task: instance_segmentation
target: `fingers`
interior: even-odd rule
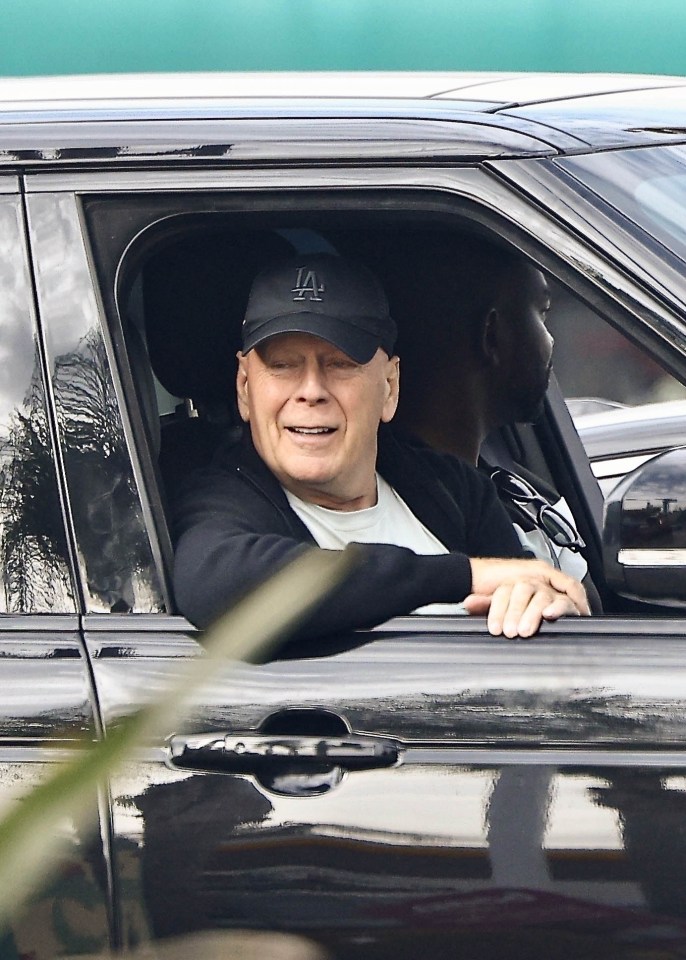
[[[572,602],[579,615],[587,616],[591,615],[591,611],[585,589],[580,582],[559,570],[550,567],[551,574],[549,582],[551,587],[557,592],[567,595]],[[555,617],[546,617],[546,619],[555,619]]]
[[[511,639],[516,637],[527,638],[535,635],[543,621],[555,620],[563,616],[580,616],[580,611],[568,596],[556,593],[551,588],[521,581],[514,584],[501,585],[490,598],[484,597],[475,597],[473,603],[465,604],[470,614],[487,613],[487,621],[489,632],[494,636],[504,636]]]
[[[489,631],[493,636],[519,637],[526,638],[535,634],[544,620],[555,620],[562,616],[591,615],[584,587],[578,581],[541,561],[478,560],[471,561],[473,566],[473,592],[465,601],[465,607],[471,615],[487,614]]]

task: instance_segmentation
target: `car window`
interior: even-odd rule
[[[681,145],[604,153],[564,159],[558,164],[571,173],[632,221],[658,240],[682,260],[686,260],[686,147]]]
[[[607,494],[623,476],[657,453],[686,443],[686,386],[639,347],[558,284],[553,289],[549,328],[555,339],[554,366],[558,382],[603,492]]]
[[[167,607],[149,530],[146,521],[142,485],[138,483],[131,439],[127,434],[126,410],[119,402],[119,386],[114,382],[109,340],[93,284],[77,204],[72,194],[31,196],[28,200],[29,237],[36,270],[36,290],[45,342],[46,360],[55,407],[56,432],[63,466],[76,545],[75,553],[86,611],[96,613],[152,613]]]
[[[417,209],[403,208],[404,197],[378,207],[351,202],[347,210],[340,197],[312,196],[310,211],[304,194],[295,212],[285,192],[280,202],[272,197],[245,198],[228,192],[209,195],[179,192],[175,194],[94,196],[84,200],[84,212],[102,299],[119,365],[154,521],[164,553],[164,531],[168,538],[167,571],[172,568],[173,504],[195,468],[209,463],[223,438],[240,427],[234,400],[236,357],[240,344],[240,329],[251,281],[268,260],[297,251],[334,251],[366,261],[395,297],[409,282],[418,284],[417,310],[399,309],[403,381],[397,425],[408,427],[401,413],[427,401],[427,374],[414,347],[417,331],[446,329],[446,313],[422,310],[422,293],[434,282],[430,275],[415,276],[412,251],[426,241],[426,231],[438,229],[463,239],[483,235],[503,245],[503,236],[478,224],[462,213],[419,216]],[[509,432],[488,463],[526,470],[545,482],[551,503],[563,499],[586,545],[589,570],[600,583],[603,577],[599,546],[601,499],[579,441],[570,424],[562,434],[546,425]],[[627,365],[618,347],[616,360],[611,350],[592,365],[583,354],[582,322],[613,333],[613,328],[567,293],[548,271],[553,287],[552,331],[558,341],[554,359],[565,395],[626,403],[627,393],[600,394],[612,380],[611,367],[615,362],[619,391]],[[659,374],[643,350],[633,347],[637,366],[646,363],[645,394],[660,387]],[[593,368],[598,376],[587,383],[569,381],[566,371]],[[438,403],[436,416],[450,418],[449,404]],[[449,380],[450,364],[440,364]],[[551,406],[546,417],[558,417]],[[402,257],[395,256],[408,243]]]
[[[669,373],[650,356],[578,299],[558,284],[552,290],[552,305],[548,326],[555,338],[555,370],[562,391],[574,412],[592,412],[592,401],[597,400],[598,408],[604,404],[609,407],[618,404],[633,405],[672,400],[686,399],[686,386]]]
[[[3,359],[0,365],[0,568],[2,572],[2,588],[0,592],[0,613],[67,613],[76,610],[58,489],[37,333],[32,314],[32,301],[19,203],[13,196],[0,197],[0,354]]]

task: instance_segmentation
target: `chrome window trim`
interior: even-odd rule
[[[633,549],[625,548],[618,551],[618,562],[627,567],[686,567],[686,549],[682,548],[668,549]]]

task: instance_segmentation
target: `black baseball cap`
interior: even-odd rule
[[[386,296],[377,278],[363,265],[332,254],[304,254],[275,263],[256,276],[251,289],[242,329],[244,354],[273,336],[285,333],[307,333],[321,338],[337,347],[358,363],[369,362],[380,346],[392,357],[397,334],[396,325],[390,316]]]

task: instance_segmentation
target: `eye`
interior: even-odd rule
[[[336,357],[330,359],[327,363],[327,365],[335,370],[347,371],[356,369],[358,365],[352,359],[345,357]]]
[[[286,371],[291,369],[295,365],[295,361],[285,358],[278,358],[270,358],[267,365],[271,369],[275,371]]]

